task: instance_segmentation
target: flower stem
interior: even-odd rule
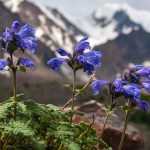
[[[63,145],[62,142],[59,146],[58,150],[62,150]]]
[[[129,112],[131,111],[127,110],[125,112],[125,119],[124,126],[121,138],[120,143],[118,149],[118,150],[122,150],[125,138],[125,134],[127,127],[129,115]]]
[[[87,134],[94,124],[95,122],[95,117],[93,113],[92,120],[92,121],[87,129],[88,130],[86,130],[80,134],[81,135],[77,138],[80,139],[85,135]]]
[[[111,104],[109,108],[106,112],[106,116],[104,122],[101,135],[100,134],[100,139],[102,137],[106,126],[107,122],[113,111],[114,107],[114,95],[112,93],[111,98]]]
[[[88,82],[77,92],[76,91],[75,97],[79,96],[91,83],[93,79],[95,76],[95,74],[93,74],[90,78]],[[62,108],[63,109],[64,109],[72,102],[72,98],[70,99],[66,102]]]
[[[101,136],[100,136],[101,138],[103,134],[108,120],[111,114],[109,111],[106,115],[103,125],[102,130]]]
[[[76,93],[75,92],[76,88],[75,90],[76,82],[76,71],[74,68],[73,73],[73,80],[72,91],[72,95],[71,108],[71,117],[70,121],[71,123],[73,118],[74,112],[74,104],[76,96],[75,95]]]
[[[14,115],[13,113],[14,117],[13,115],[15,121],[16,119],[16,113],[17,109],[16,111],[17,107],[17,103],[16,92],[16,71],[17,71],[15,66],[14,65],[13,57],[11,53],[10,55],[11,63],[12,76],[12,80],[13,94],[13,99],[14,103],[13,108],[14,106],[14,113],[13,111]]]
[[[14,120],[16,120],[16,113],[17,105],[16,92],[16,69],[12,69],[13,83],[13,93],[14,107]]]

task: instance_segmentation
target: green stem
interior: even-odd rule
[[[87,129],[88,130],[86,130],[80,134],[79,138],[77,139],[80,139],[85,135],[87,134],[94,124],[95,122],[95,116],[93,114],[93,118],[92,121]]]
[[[118,150],[122,150],[125,138],[125,134],[127,127],[129,115],[129,112],[131,111],[127,110],[126,111],[125,119],[124,126],[122,134],[120,142],[118,149]]]
[[[108,112],[105,118],[103,126],[102,131],[100,138],[101,138],[103,134],[108,120],[111,114],[111,112]]]
[[[90,78],[88,82],[77,92],[76,91],[75,97],[79,96],[91,83],[92,82],[95,75],[94,73]],[[72,102],[72,98],[68,100],[64,105],[62,109],[64,109]]]
[[[114,97],[112,93],[111,98],[111,104],[109,108],[106,112],[106,116],[104,122],[101,135],[100,134],[100,139],[102,137],[106,126],[108,120],[113,111],[114,107],[113,109],[113,105]]]
[[[14,106],[13,104],[14,108],[14,113],[13,111],[14,115],[13,113],[14,117],[14,120],[16,120],[16,113],[17,109],[16,111],[17,107],[17,103],[16,92],[16,71],[17,71],[15,66],[14,65],[13,56],[14,55],[10,54],[11,63],[12,77],[12,82],[13,92],[13,96]]]
[[[63,146],[62,142],[59,146],[58,150],[61,150]]]
[[[73,118],[74,112],[74,105],[75,99],[76,95],[75,97],[76,92],[75,94],[76,90],[75,92],[76,88],[75,90],[76,82],[76,71],[74,68],[73,73],[73,80],[72,91],[72,95],[71,108],[71,117],[70,121],[71,123]]]
[[[16,91],[16,69],[14,68],[12,69],[13,83],[13,93],[14,107],[14,120],[16,120],[16,114],[17,104]]]

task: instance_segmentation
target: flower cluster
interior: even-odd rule
[[[142,90],[147,90],[145,91],[150,92],[150,67],[145,67],[141,65],[135,65],[134,67],[130,68],[123,74],[121,78],[118,78],[110,82],[103,80],[97,80],[93,81],[92,85],[92,89],[94,93],[94,94],[98,94],[101,89],[104,85],[109,85],[110,89],[110,93],[112,93],[115,97],[122,96],[123,96],[131,101],[131,103],[136,104],[136,106],[137,106],[145,111],[147,111],[150,109],[150,105],[147,101],[143,100],[142,101],[141,94]]]
[[[93,73],[97,68],[101,66],[101,56],[102,56],[100,51],[92,50],[89,42],[87,40],[89,39],[86,37],[82,39],[75,45],[73,52],[73,54],[68,53],[67,51],[61,48],[57,50],[57,53],[62,57],[56,57],[49,60],[47,64],[54,70],[56,71],[59,70],[62,64],[67,63],[72,69],[76,71],[80,69],[81,69],[89,75]]]
[[[26,50],[32,53],[35,53],[37,49],[37,40],[35,36],[35,31],[33,27],[27,24],[26,24],[22,26],[20,22],[18,21],[14,21],[9,29],[8,26],[3,33],[1,39],[1,43],[3,51],[6,52],[11,56],[6,60],[4,59],[0,59],[0,70],[4,70],[6,66],[11,67],[12,67],[13,62],[12,61],[12,57],[15,51],[20,50],[23,52]],[[20,66],[29,67],[29,68],[34,66],[34,64],[32,60],[28,58],[19,58],[17,62],[16,61],[16,66]]]

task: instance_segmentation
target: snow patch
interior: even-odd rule
[[[40,39],[44,34],[44,31],[40,28],[42,27],[38,27],[37,29],[36,27],[36,31],[35,36]]]
[[[137,23],[139,23],[143,26],[146,31],[150,32],[150,12],[145,10],[138,10],[132,7],[126,3],[118,4],[120,3],[106,3],[104,6],[96,11],[96,17],[98,17],[98,18],[106,16],[108,18],[112,18],[113,15],[116,11],[123,10],[128,14],[131,20]]]
[[[124,27],[122,32],[125,34],[128,34],[132,32],[133,30],[133,29],[128,27]]]
[[[23,0],[0,0],[0,1],[4,2],[2,3],[13,12],[17,12],[18,11],[18,7],[19,5]]]
[[[148,61],[144,61],[143,64],[144,66],[149,67],[150,67],[150,60],[146,60]]]
[[[51,8],[48,8],[39,2],[38,1],[28,0],[29,1],[33,3],[34,5],[35,3],[35,7],[36,6],[50,19],[57,25],[63,27],[61,28],[65,29],[65,25],[64,24],[61,20],[56,18],[51,12],[49,9]]]

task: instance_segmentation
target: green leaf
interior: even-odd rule
[[[26,72],[26,68],[23,66],[19,66],[17,69],[17,70],[22,72]]]
[[[148,93],[141,93],[141,99],[145,100],[150,102],[150,94]]]
[[[5,101],[0,104],[0,143],[3,143],[3,140],[8,140],[6,145],[5,145],[8,150],[14,148],[17,150],[22,149],[29,149],[44,150],[48,147],[50,149],[57,150],[61,142],[64,149],[66,150],[82,150],[80,149],[88,150],[93,150],[98,143],[98,140],[96,136],[96,133],[94,129],[90,128],[88,124],[82,123],[78,124],[70,123],[70,117],[68,112],[64,112],[58,107],[50,104],[48,105],[36,103],[35,101],[28,100],[24,100],[24,96],[21,94],[17,96],[17,114],[16,121],[14,121],[13,116],[13,99],[12,97]],[[86,134],[79,139],[79,136],[87,130]],[[1,144],[0,147],[1,150]]]
[[[68,150],[81,150],[80,146],[78,146],[80,145],[72,142],[70,145],[69,143]]]

